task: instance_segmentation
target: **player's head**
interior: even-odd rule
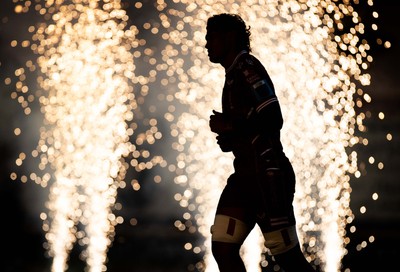
[[[234,35],[234,43],[232,45],[236,51],[245,50],[249,52],[251,51],[250,42],[250,36],[251,34],[249,25],[247,26],[243,19],[237,14],[222,13],[213,16],[208,19],[207,24],[207,34],[212,32],[216,32],[220,34],[224,34],[229,33]]]

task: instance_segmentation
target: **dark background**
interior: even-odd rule
[[[343,259],[343,270],[350,267],[350,271],[396,271],[400,240],[400,182],[398,177],[400,166],[399,144],[400,110],[400,89],[398,85],[400,75],[398,67],[400,63],[400,34],[398,21],[400,4],[396,1],[384,0],[376,0],[372,9],[364,4],[352,4],[366,21],[367,28],[373,23],[377,23],[378,31],[367,30],[367,37],[371,46],[370,54],[374,59],[368,70],[372,77],[372,84],[363,88],[372,98],[372,102],[358,110],[372,114],[364,121],[367,128],[366,136],[369,140],[369,145],[364,147],[356,147],[362,171],[362,177],[351,180],[352,192],[351,205],[356,220],[348,226],[356,226],[357,231],[348,235],[351,241],[347,248],[348,253]],[[38,137],[36,127],[32,125],[28,135],[32,134],[31,142],[20,143],[13,133],[13,128],[22,126],[27,122],[36,122],[35,116],[25,116],[17,102],[10,98],[10,90],[4,87],[3,81],[19,64],[21,57],[10,46],[10,40],[22,38],[31,19],[29,14],[19,15],[12,14],[14,4],[8,0],[0,3],[0,71],[1,101],[0,108],[1,120],[0,163],[1,243],[3,252],[0,256],[0,271],[50,271],[51,259],[47,256],[43,246],[45,242],[38,214],[43,211],[43,201],[46,197],[46,190],[30,182],[24,183],[10,179],[10,173],[21,171],[15,164],[15,160],[21,150],[21,146],[34,147]],[[201,237],[174,228],[174,222],[184,211],[178,204],[173,202],[174,189],[168,188],[165,183],[156,184],[149,182],[143,182],[141,190],[135,192],[130,189],[119,192],[119,201],[134,207],[131,211],[135,213],[139,223],[135,227],[127,223],[117,226],[113,247],[109,249],[107,268],[112,272],[135,271],[155,272],[160,271],[197,271],[196,264],[201,261],[202,256],[183,249],[184,243],[202,244]],[[83,271],[85,265],[79,258],[79,248],[75,248],[70,255],[70,271]],[[391,48],[385,48],[378,40],[391,42]],[[379,18],[372,18],[371,9],[379,13]],[[377,117],[380,111],[386,115],[383,121]],[[370,156],[375,157],[375,164],[367,163]],[[384,167],[381,171],[377,167],[378,162],[384,162]],[[391,141],[386,140],[387,132],[394,136]],[[367,246],[361,250],[357,249],[365,240]],[[380,197],[374,201],[371,195],[376,192]],[[366,213],[360,213],[360,207],[366,207]],[[372,243],[368,241],[371,236],[375,239]]]

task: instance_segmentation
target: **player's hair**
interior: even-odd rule
[[[246,50],[249,52],[251,51],[250,40],[251,33],[250,30],[250,26],[246,26],[246,24],[242,18],[236,14],[223,13],[214,15],[208,18],[207,25],[207,31],[224,32],[235,32],[237,35],[237,43],[235,46],[237,50]]]

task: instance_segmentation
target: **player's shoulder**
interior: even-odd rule
[[[239,57],[237,65],[239,69],[240,68],[259,66],[262,65],[258,58],[251,54],[247,52],[246,52]]]

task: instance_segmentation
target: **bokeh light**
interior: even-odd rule
[[[50,187],[46,212],[41,214],[49,254],[53,259],[52,271],[65,271],[68,266],[68,254],[76,242],[83,248],[81,256],[91,271],[106,271],[107,249],[111,246],[116,226],[127,219],[114,215],[113,209],[122,209],[116,201],[118,189],[141,190],[141,179],[136,177],[126,181],[128,171],[152,173],[154,183],[171,182],[181,189],[173,197],[186,211],[174,222],[175,228],[203,237],[202,244],[185,243],[181,249],[204,255],[204,261],[195,265],[198,270],[215,271],[217,266],[210,253],[210,229],[219,195],[232,168],[232,156],[221,152],[207,124],[212,110],[219,110],[224,74],[222,67],[209,63],[205,48],[205,26],[208,16],[222,12],[239,13],[251,27],[253,52],[265,65],[274,82],[285,120],[282,136],[285,152],[293,163],[297,176],[297,190],[294,202],[303,251],[308,260],[326,272],[338,271],[349,241],[346,226],[354,221],[354,214],[350,208],[351,192],[350,179],[361,177],[365,164],[358,165],[356,145],[368,145],[364,121],[371,113],[361,111],[364,105],[372,102],[372,97],[362,89],[370,84],[369,65],[373,59],[369,53],[370,45],[363,37],[367,27],[354,6],[348,1],[259,0],[235,1],[189,1],[183,0],[147,2],[80,0],[25,1],[13,0],[15,14],[34,14],[42,19],[28,28],[32,39],[12,40],[9,47],[29,49],[35,54],[3,82],[6,86],[16,86],[10,97],[17,101],[26,115],[32,115],[32,104],[39,103],[44,122],[37,128],[41,135],[36,149],[22,151],[14,162],[21,168],[30,160],[38,161],[37,170],[27,175],[10,174],[12,179],[27,182],[31,180],[45,188]],[[246,242],[242,254],[249,271],[260,271],[260,266],[271,265],[267,249],[262,245],[260,231],[256,228]],[[380,169],[384,169],[384,163],[371,156],[367,161]],[[356,246],[358,251],[374,241],[374,236]],[[15,136],[24,137],[24,131],[13,127]],[[134,218],[130,218],[132,226],[140,223]],[[361,206],[360,213],[367,213],[367,207]],[[379,112],[378,118],[383,120],[386,114]],[[389,133],[385,136],[389,142],[393,135]],[[173,175],[173,182],[163,177]],[[380,15],[370,9],[376,19]],[[382,42],[387,49],[391,42]],[[371,197],[377,201],[378,193]],[[153,171],[157,166],[162,172]],[[34,76],[36,83],[29,81]],[[377,30],[375,23],[371,28]]]

